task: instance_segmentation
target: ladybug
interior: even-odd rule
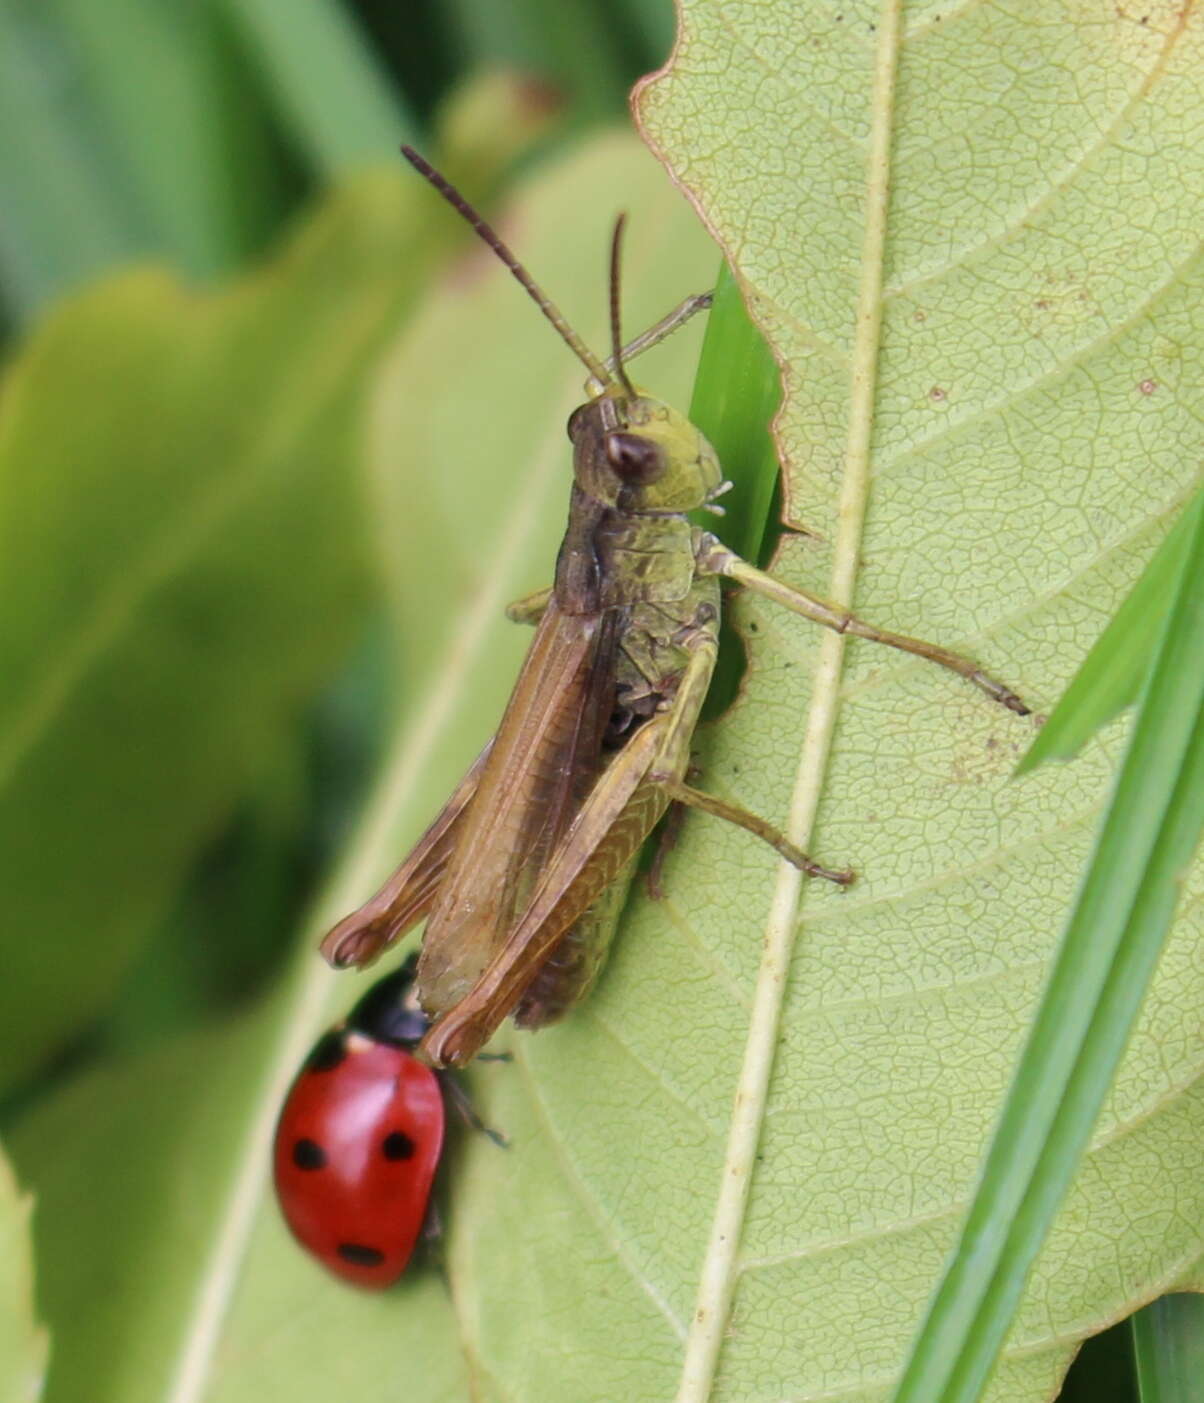
[[[402,968],[373,985],[342,1023],[319,1038],[286,1097],[276,1129],[274,1151],[274,1182],[282,1213],[294,1237],[332,1273],[362,1288],[381,1289],[399,1279],[433,1217],[431,1190],[443,1147],[448,1098],[481,1130],[458,1087],[412,1055],[429,1026],[412,990],[417,957],[413,955]]]

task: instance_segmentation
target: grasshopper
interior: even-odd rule
[[[509,607],[508,616],[537,628],[498,731],[416,846],[377,894],[328,933],[321,950],[335,967],[365,966],[425,917],[427,923],[416,980],[421,1003],[434,1020],[420,1051],[436,1066],[461,1065],[473,1058],[509,1013],[529,1029],[551,1022],[582,995],[599,967],[639,849],[672,803],[702,810],[748,829],[808,875],[847,885],[854,874],[821,866],[766,821],[689,784],[690,745],[717,658],[721,579],[727,578],[829,628],[926,658],[964,677],[996,701],[1022,715],[1029,711],[1016,693],[984,674],[973,661],[936,645],[873,627],[840,606],[795,589],[743,560],[686,515],[709,507],[729,488],[711,444],[683,415],[633,386],[625,362],[678,327],[710,299],[689,299],[631,345],[621,346],[618,279],[622,217],[617,221],[611,248],[610,307],[612,354],[604,361],[589,349],[496,233],[448,182],[408,147],[406,157],[492,247],[589,372],[587,399],[568,419],[574,474],[568,521],[551,588]]]

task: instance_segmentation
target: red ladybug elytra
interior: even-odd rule
[[[276,1193],[286,1222],[297,1240],[334,1274],[359,1286],[375,1290],[390,1285],[404,1272],[427,1219],[432,1185],[442,1150],[446,1118],[443,1092],[456,1093],[412,1053],[429,1025],[412,991],[415,956],[399,970],[376,983],[355,1006],[344,1023],[326,1033],[315,1045],[287,1096],[276,1129],[274,1163]]]

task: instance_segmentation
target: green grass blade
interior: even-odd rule
[[[761,564],[778,482],[779,463],[769,425],[781,399],[780,370],[760,333],[749,318],[738,286],[725,261],[720,267],[694,384],[689,416],[715,446],[726,477],[732,481],[735,489],[721,500],[726,515],[720,520],[699,513],[696,520],[743,556]],[[706,716],[718,715],[734,700],[744,668],[744,654],[726,617],[722,625],[724,638],[707,701]]]
[[[230,262],[238,249],[233,233],[237,225],[228,172],[229,156],[223,137],[222,55],[217,44],[213,16],[207,6],[164,5],[153,0],[112,0],[102,7],[85,0],[54,0],[46,9],[47,39],[55,45],[55,60],[78,72],[88,122],[95,124],[115,156],[124,193],[152,236],[154,247],[167,253],[177,265],[198,275],[218,271]]]
[[[1017,768],[1017,774],[1027,773],[1048,759],[1070,760],[1099,728],[1135,702],[1145,681],[1158,634],[1149,621],[1164,617],[1178,586],[1187,547],[1204,509],[1204,492],[1198,494],[1179,518],[1127,598],[1091,650],[1080,669]]]
[[[1108,814],[986,1160],[980,1184],[944,1279],[936,1293],[895,1397],[896,1403],[974,1403],[994,1365],[1028,1274],[1088,1140],[1125,1046],[1178,898],[1181,878],[1204,823],[1204,593],[1190,585],[1204,575],[1204,519],[1201,514],[1188,544],[1181,585],[1165,626]]]
[[[632,75],[626,71],[620,43],[605,12],[586,0],[452,0],[450,9],[468,66],[510,65],[546,77],[572,97],[577,112],[590,118],[615,117],[622,112]]]
[[[329,0],[222,0],[225,14],[260,71],[293,138],[317,170],[329,176],[355,164],[394,159],[399,143],[418,139],[418,127],[363,38],[341,6]]]
[[[725,262],[720,269],[698,366],[690,412],[691,419],[710,439],[728,476],[739,489],[722,501],[727,516],[715,530],[731,547],[750,560],[758,559],[767,527],[778,474],[778,456],[768,427],[780,400],[780,371],[764,340],[748,316],[738,287]]]
[[[40,75],[36,58],[41,35],[9,10],[0,11],[0,129],[5,133],[0,148],[0,271],[10,312],[18,318],[30,315],[43,301],[77,284],[104,267],[147,246],[148,237],[125,208],[89,133],[82,130]]]
[[[31,1236],[32,1195],[22,1192],[5,1154],[0,1150],[0,1403],[33,1403],[42,1396],[49,1342],[47,1331],[38,1323],[34,1298],[34,1266]]]
[[[1204,1298],[1197,1294],[1176,1294],[1156,1300],[1132,1318],[1131,1323],[1141,1403],[1198,1403],[1204,1395]]]

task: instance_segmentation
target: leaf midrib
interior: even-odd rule
[[[684,1357],[677,1403],[705,1403],[711,1396],[741,1266],[740,1252],[758,1145],[764,1120],[791,955],[798,935],[803,874],[782,862],[775,883],[721,1180]],[[877,31],[871,92],[871,127],[865,179],[865,220],[852,358],[849,426],[828,597],[853,604],[870,479],[871,436],[880,344],[895,84],[902,18],[900,0],[883,0]],[[829,631],[819,647],[809,716],[800,755],[786,833],[806,851],[824,787],[832,738],[839,709],[844,637]]]

